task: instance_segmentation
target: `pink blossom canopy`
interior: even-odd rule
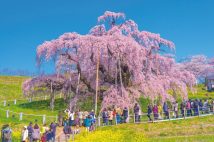
[[[50,41],[47,41],[38,46],[37,51],[37,55],[39,63],[54,59],[56,65],[57,73],[63,75],[70,75],[73,79],[73,87],[77,87],[76,83],[78,76],[78,72],[80,75],[80,83],[86,91],[95,94],[96,68],[99,59],[100,63],[99,70],[99,79],[100,93],[103,97],[102,102],[102,108],[114,105],[125,107],[132,107],[137,100],[142,96],[147,97],[152,100],[160,98],[163,101],[169,100],[174,102],[174,95],[169,94],[169,90],[173,90],[182,96],[183,99],[187,99],[187,87],[192,87],[195,83],[195,76],[189,71],[179,67],[179,64],[176,63],[172,56],[168,56],[161,53],[161,49],[166,47],[174,50],[174,43],[161,37],[160,35],[146,31],[140,31],[137,24],[132,20],[125,20],[125,14],[106,11],[103,15],[98,18],[98,24],[91,29],[88,34],[84,35],[72,32],[73,33],[65,33],[58,38]]]

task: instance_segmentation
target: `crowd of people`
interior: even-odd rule
[[[37,123],[33,124],[31,121],[30,124],[28,126],[24,126],[22,132],[21,138],[22,142],[29,142],[27,141],[32,142],[53,142],[55,141],[56,133],[57,124],[54,122],[51,123],[50,126],[48,126],[45,124],[40,128],[38,124]]]
[[[24,126],[21,133],[21,142],[53,142],[55,141],[56,133],[57,124],[54,122],[53,122],[48,126],[45,124],[40,128],[38,124],[37,123],[33,124],[31,121],[28,126]],[[1,138],[3,142],[12,142],[12,131],[8,124],[2,128]]]
[[[141,110],[140,106],[136,103],[132,111],[134,115],[129,115],[129,110],[126,106],[122,109],[118,107],[114,106],[111,108],[104,108],[100,114],[102,115],[98,118],[95,117],[94,110],[89,111],[83,111],[79,110],[75,112],[71,110],[67,109],[63,112],[59,112],[58,118],[58,122],[52,122],[48,127],[45,123],[41,128],[35,121],[34,125],[31,121],[28,126],[24,126],[21,134],[21,142],[55,142],[56,134],[56,128],[63,126],[63,131],[67,140],[68,138],[69,140],[71,133],[72,135],[80,133],[80,127],[85,127],[86,132],[94,131],[96,127],[96,124],[104,126],[129,122],[131,118],[134,123],[140,123],[142,115],[141,114]],[[172,104],[164,102],[162,106],[159,102],[158,106],[155,102],[155,105],[149,104],[147,108],[147,113],[148,121],[175,118],[192,116],[196,116],[200,114],[204,114],[214,112],[214,100],[207,100],[191,99],[193,100],[184,101],[180,103],[176,101]],[[2,132],[2,142],[11,142],[11,136],[12,130],[7,126]],[[8,139],[4,141],[4,139]]]
[[[104,127],[106,125],[113,125],[113,121],[114,123],[115,124],[128,123],[130,118],[129,115],[130,117],[129,113],[129,109],[126,107],[125,106],[122,110],[120,107],[113,106],[112,108],[107,108],[109,109],[104,108],[101,114],[102,116],[103,123]],[[136,122],[140,122],[140,118],[141,112],[139,105],[136,103],[133,109],[134,115],[134,121]]]
[[[86,129],[86,131],[93,131],[95,128],[96,117],[95,116],[94,110],[90,111],[91,112],[85,111],[83,111],[79,110],[75,112],[73,111],[68,110],[70,109],[66,109],[64,112],[64,117],[61,113],[59,116],[59,121],[58,119],[59,126],[63,126],[68,128],[69,127],[73,126],[73,130],[72,130],[75,134],[78,133],[79,133],[79,127],[84,126]]]
[[[206,114],[212,112],[214,112],[214,101],[213,99],[207,100],[209,99],[204,100],[198,99],[189,99],[191,100],[183,101],[179,104],[176,100],[174,103],[170,103],[164,102],[162,105],[161,103],[152,105],[153,104],[149,104],[147,108],[147,113],[148,121],[152,121],[166,119],[183,117],[196,116],[200,114]],[[141,121],[141,117],[143,116],[140,108],[138,104],[136,102],[132,111],[134,115],[129,115],[129,111],[125,106],[124,109],[118,108],[114,106],[113,109],[109,108],[108,109],[104,108],[102,112],[102,115],[103,125],[112,125],[114,121],[115,124],[126,123],[130,121],[131,118],[133,123],[138,123]]]
[[[153,105],[149,104],[147,108],[147,114],[149,121],[161,119],[169,119],[169,117],[175,118],[192,116],[196,116],[200,114],[204,114],[212,112],[214,112],[214,100],[210,99],[211,100],[201,100],[197,99],[193,100],[194,99],[190,100],[189,100],[181,102],[180,104],[176,101],[172,104],[168,105],[166,101],[165,103],[164,101],[163,106],[160,104],[159,105],[155,104]],[[170,116],[170,112],[172,112],[172,116]],[[153,119],[151,118],[152,116],[153,114]],[[180,116],[179,114],[180,111]]]

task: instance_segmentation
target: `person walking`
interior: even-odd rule
[[[63,126],[63,115],[62,111],[59,111],[58,114],[58,123],[59,127]]]
[[[202,113],[203,109],[203,103],[201,99],[200,98],[199,105],[199,111],[201,111]]]
[[[109,108],[108,113],[109,126],[110,125],[114,124],[112,123],[113,121],[113,110],[112,112],[111,108]]]
[[[55,142],[56,132],[57,124],[54,122],[53,121],[50,125],[50,129],[53,135],[53,142]]]
[[[81,127],[83,123],[83,113],[79,108],[78,113],[78,115],[77,113],[79,120],[79,126]]]
[[[32,136],[33,138],[33,142],[38,142],[40,139],[40,129],[38,125],[39,124],[35,124],[33,130]]]
[[[108,113],[106,108],[105,107],[102,113],[103,125],[108,125]]]
[[[164,102],[163,107],[163,109],[165,116],[166,119],[169,119],[169,109],[167,103],[168,102]]]
[[[191,103],[189,99],[186,104],[187,116],[191,116]]]
[[[73,111],[72,110],[69,114],[69,126],[73,126],[74,124],[74,120],[75,112]]]
[[[159,115],[159,119],[163,119],[162,118],[163,114],[162,116],[163,112],[163,109],[161,104],[159,102],[158,109]]]
[[[83,125],[85,121],[85,120],[88,116],[89,115],[88,111],[84,111],[83,114]]]
[[[88,115],[85,120],[84,122],[85,128],[86,126],[86,131],[89,132],[90,130],[91,123],[90,116],[91,115]]]
[[[137,103],[136,102],[134,108],[135,122],[140,122],[140,117],[139,112],[140,114],[140,109]]]
[[[2,142],[12,142],[12,131],[8,124],[4,125],[3,125],[1,134]]]
[[[129,118],[128,117],[129,113],[127,107],[124,107],[123,112],[123,117],[124,123],[127,123]]]
[[[180,107],[182,117],[186,116],[185,115],[184,112],[185,106],[184,102],[181,102]]]
[[[152,121],[151,116],[152,110],[152,106],[149,104],[147,107],[147,116],[149,119],[149,121]]]
[[[153,108],[154,120],[158,120],[158,108],[156,104],[153,106]]]
[[[72,134],[72,130],[70,126],[69,125],[65,125],[67,126],[64,126],[63,130],[65,137],[66,141],[70,139],[70,134]]]
[[[34,123],[30,122],[27,128],[28,130],[28,136],[29,142],[33,142],[33,124]]]
[[[178,102],[177,101],[174,103],[174,107],[175,117],[178,118]]]
[[[199,111],[198,108],[199,104],[197,98],[194,102],[194,116],[195,116],[199,115]]]
[[[53,142],[53,134],[50,128],[46,133],[46,142]]]
[[[27,142],[28,137],[28,133],[27,126],[24,126],[21,134],[21,141],[23,142]]]

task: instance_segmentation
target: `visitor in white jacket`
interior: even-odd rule
[[[23,130],[22,131],[22,142],[27,142],[28,134],[27,126],[24,126]]]

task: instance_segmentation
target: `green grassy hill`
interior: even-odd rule
[[[33,100],[32,102],[29,102],[27,98],[23,96],[21,88],[21,83],[29,77],[9,76],[0,76],[0,129],[4,124],[8,124],[12,127],[14,134],[15,137],[20,137],[20,133],[22,128],[24,125],[28,125],[29,122],[33,122],[37,121],[40,125],[42,124],[43,116],[44,115],[46,115],[46,122],[49,123],[55,120],[59,110],[64,110],[66,106],[63,100],[64,99],[56,99],[55,107],[55,111],[50,111],[49,106],[49,100],[42,100],[38,98]],[[9,110],[9,118],[6,118],[6,110]],[[23,114],[23,120],[19,120],[21,111]],[[17,99],[17,104],[14,104],[14,99]],[[6,100],[7,101],[6,106],[4,106],[4,100]]]
[[[6,99],[7,100],[13,100],[15,98],[23,99],[24,98],[22,94],[21,85],[23,81],[27,79],[27,77],[23,77],[15,76],[14,77],[8,76],[0,76],[0,99],[1,101]]]
[[[213,140],[214,130],[214,116],[204,118],[194,118],[192,122],[192,120],[186,120],[167,122],[160,123],[136,124],[124,124],[113,127],[106,127],[100,128],[92,134],[81,133],[76,139],[79,141],[81,141],[83,137],[85,140],[97,142],[101,141],[103,137],[112,137],[112,141],[117,141],[119,142],[118,137],[120,140],[132,142],[132,140],[143,142],[147,139],[150,141],[185,141],[187,138],[187,141],[200,141],[201,139],[204,141],[209,141]],[[50,116],[52,117],[46,117],[48,124],[52,121],[56,120],[56,116],[59,110],[63,110],[66,108],[66,104],[64,103],[63,99],[56,99],[55,107],[55,111],[50,111],[49,106],[49,100],[34,99],[32,102],[28,102],[26,97],[24,97],[22,93],[21,86],[22,82],[28,78],[26,77],[22,77],[0,76],[0,128],[4,124],[10,124],[14,132],[14,137],[19,137],[21,129],[24,125],[27,125],[30,121],[34,122],[36,119],[41,126],[42,120],[43,115]],[[189,93],[189,98],[200,98],[205,99],[214,98],[214,92],[208,92],[205,90],[203,85],[198,85],[196,88],[197,92],[195,94]],[[88,108],[93,108],[93,103],[92,99],[88,99],[85,101],[80,103],[81,108],[84,110]],[[140,102],[144,113],[146,111],[146,107],[149,101],[147,99],[142,98]],[[19,120],[19,116],[22,111],[23,115],[23,120],[21,121]],[[9,117],[10,118],[6,118],[6,110],[10,110]],[[3,106],[3,101],[7,99],[7,105]],[[17,105],[14,104],[14,99],[22,99],[17,101]],[[37,115],[39,116],[32,116]]]

